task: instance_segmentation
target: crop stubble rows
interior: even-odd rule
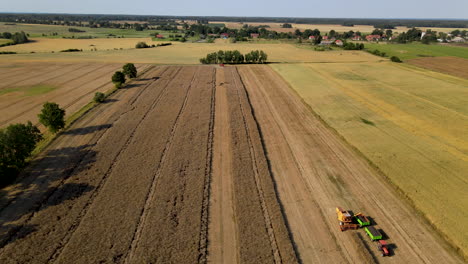
[[[231,153],[232,157],[233,177],[234,214],[236,219],[238,233],[239,263],[293,263],[297,262],[295,254],[276,194],[256,122],[244,86],[235,67],[227,67],[225,75],[228,103],[228,110],[230,114],[230,131],[232,143]]]
[[[104,92],[112,87],[110,77],[113,72],[119,69],[122,65],[112,64],[98,64],[88,63],[66,64],[59,64],[47,63],[40,65],[34,64],[11,64],[12,67],[0,68],[0,76],[4,77],[0,89],[0,107],[2,115],[0,119],[0,126],[4,126],[11,123],[30,121],[37,123],[37,115],[43,103],[47,101],[51,101],[59,103],[61,107],[65,108],[68,113],[72,113],[78,110],[92,99],[92,95],[97,91]],[[26,91],[36,85],[45,85],[57,88],[44,94],[40,94],[32,96],[25,96],[22,92]],[[137,65],[139,71],[145,70],[150,65]],[[1,94],[1,91],[7,89],[19,89],[19,91],[14,91]]]
[[[208,218],[210,190],[215,100],[215,69],[211,67],[160,67],[151,70],[134,83],[134,87],[113,96],[114,102],[93,110],[54,142],[44,154],[28,169],[19,183],[2,191],[0,215],[2,220],[0,258],[2,263],[28,262],[83,263],[122,263],[149,262],[206,263],[208,247]],[[241,243],[240,254],[242,262],[272,261],[288,263],[295,258],[276,198],[260,140],[245,93],[236,72],[232,72],[233,99],[240,102],[234,106],[234,122],[244,149],[238,149],[239,161],[247,160],[251,171],[242,170],[242,163],[237,164],[236,194],[237,200],[236,217],[245,228],[239,236]],[[252,236],[258,229],[263,233],[260,237]]]

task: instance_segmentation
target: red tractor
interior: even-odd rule
[[[382,253],[382,257],[387,256],[389,256],[389,252],[387,244],[384,240],[378,240],[378,247],[379,251],[383,252]]]

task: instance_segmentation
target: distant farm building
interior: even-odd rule
[[[221,38],[223,38],[225,39],[229,38],[229,34],[227,33],[222,33],[220,34]]]
[[[309,36],[309,40],[315,40],[317,38],[314,36]]]
[[[252,38],[258,38],[259,36],[259,34],[255,33],[251,33],[250,36]]]
[[[335,43],[337,46],[343,46],[343,41],[341,40],[336,40]]]
[[[158,34],[157,33],[156,38],[160,39],[164,39],[164,36],[160,34]]]
[[[453,42],[461,43],[465,42],[465,39],[461,37],[456,37],[451,40]]]
[[[322,40],[323,39],[324,40],[328,40],[328,36],[323,36]]]
[[[357,35],[354,35],[352,38],[352,40],[356,41],[360,41],[361,40],[361,36]]]
[[[366,38],[367,41],[377,41],[381,40],[382,37],[379,35],[367,35]]]

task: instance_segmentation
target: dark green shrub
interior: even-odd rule
[[[139,49],[144,48],[149,48],[150,46],[144,42],[138,42],[135,47],[135,48]]]
[[[98,92],[96,92],[94,97],[93,100],[93,101],[97,103],[101,103],[104,102],[106,97],[104,93]]]
[[[400,63],[402,63],[401,59],[395,56],[393,56],[389,59],[393,62]]]

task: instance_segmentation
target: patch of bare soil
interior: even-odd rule
[[[408,60],[407,62],[414,65],[430,70],[452,75],[463,78],[468,79],[468,59],[461,58],[455,57],[428,57],[424,58],[419,58]]]

